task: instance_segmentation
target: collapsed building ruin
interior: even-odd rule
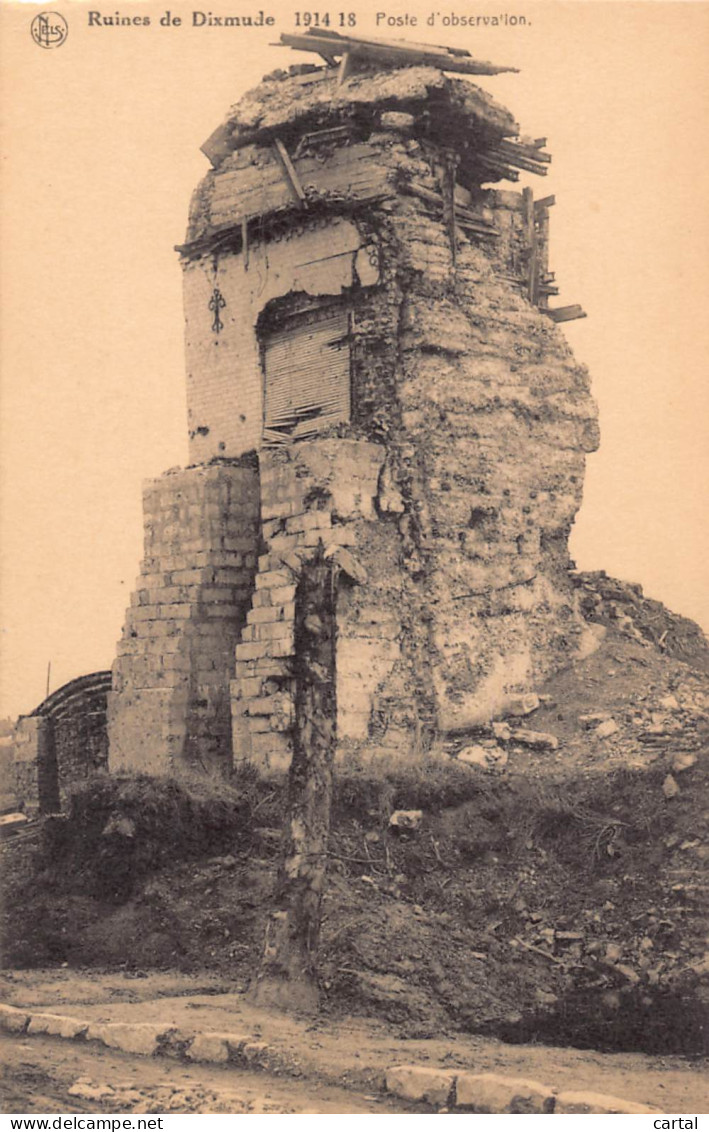
[[[297,583],[318,548],[339,564],[334,673],[338,748],[416,757],[442,734],[491,719],[510,695],[526,689],[575,652],[583,625],[568,576],[568,533],[581,500],[585,455],[597,446],[596,414],[586,375],[553,323],[583,314],[578,307],[548,308],[556,288],[548,264],[549,198],[485,187],[525,171],[544,174],[550,159],[541,140],[523,139],[511,115],[471,82],[448,73],[496,73],[460,51],[347,39],[322,32],[283,40],[323,55],[327,65],[275,73],[241,100],[202,148],[213,166],[193,195],[186,243],[179,248],[184,276],[190,466],[150,482],[145,489],[145,556],[114,666],[109,706],[110,768],[172,772],[186,766],[226,768],[234,760],[250,760],[269,771],[290,762],[297,663],[294,642]]]
[[[193,194],[186,242],[178,249],[183,267],[190,467],[167,473],[144,487],[145,555],[115,660],[108,709],[110,770],[177,773],[191,767],[224,771],[243,759],[268,772],[289,766],[298,670],[299,583],[316,556],[336,561],[339,579],[329,612],[336,622],[333,670],[322,675],[335,688],[337,751],[417,758],[447,733],[466,730],[503,712],[506,699],[528,688],[577,653],[584,625],[569,577],[568,536],[581,500],[585,455],[597,447],[597,417],[584,367],[577,364],[555,323],[584,315],[578,307],[549,308],[557,289],[548,262],[549,211],[554,199],[490,187],[525,172],[546,174],[545,139],[524,138],[510,113],[464,76],[503,70],[474,61],[465,51],[346,38],[321,32],[282,38],[287,45],[321,54],[325,62],[274,73],[241,99],[202,148],[213,166]]]

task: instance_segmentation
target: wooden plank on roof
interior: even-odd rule
[[[423,44],[410,44],[404,41],[391,41],[345,36],[319,29],[318,31],[301,34],[281,33],[281,45],[318,54],[327,59],[340,57],[348,52],[357,57],[397,65],[428,65],[447,71],[469,74],[494,75],[507,72],[518,72],[517,68],[496,65],[486,61],[476,60],[459,52]]]
[[[529,160],[535,163],[550,164],[552,161],[552,155],[536,148],[523,145],[517,141],[503,138],[498,142],[496,147],[502,152]]]
[[[299,158],[304,150],[312,146],[316,147],[322,144],[334,143],[351,141],[353,134],[353,125],[342,125],[309,132],[300,138],[294,152],[294,158]]]
[[[475,159],[478,163],[498,173],[498,179],[503,178],[515,182],[519,180],[519,173],[502,160],[495,157],[489,151],[484,154],[476,154]]]
[[[289,84],[302,85],[309,85],[332,77],[332,71],[326,68],[319,68],[316,70],[303,74],[289,76]]]
[[[514,167],[546,177],[548,171],[545,165],[529,159],[518,151],[504,148],[499,144],[491,147],[487,152],[490,156]]]
[[[471,229],[481,235],[496,237],[500,235],[498,229],[489,223],[482,217],[472,211],[459,205],[456,210],[456,222],[462,227]],[[443,199],[441,195],[416,182],[412,181],[402,186],[402,191],[429,203],[439,210],[443,210]]]
[[[575,304],[544,311],[556,323],[579,319],[587,317],[587,315],[580,305]]]

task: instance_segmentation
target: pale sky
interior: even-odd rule
[[[0,358],[2,373],[2,685],[0,715],[31,711],[44,696],[48,660],[52,689],[83,673],[110,666],[142,553],[141,481],[187,460],[180,269],[173,245],[183,242],[190,192],[210,166],[198,149],[234,102],[272,68],[317,59],[268,45],[294,27],[297,4],[271,5],[275,28],[191,27],[192,6],[176,0],[169,6],[183,26],[159,27],[166,6],[137,2],[107,6],[52,0],[69,25],[68,39],[59,49],[39,49],[28,30],[39,5],[1,3],[2,223]],[[581,303],[590,317],[563,327],[577,357],[589,366],[601,414],[602,448],[588,462],[584,502],[572,538],[572,552],[581,568],[605,568],[709,628],[706,509],[709,327],[709,149],[705,139],[709,114],[709,3],[650,0],[511,4],[507,12],[527,17],[527,26],[451,28],[421,24],[430,13],[500,15],[500,2],[383,4],[382,12],[418,14],[417,29],[376,28],[375,7],[355,0],[341,8],[358,13],[357,32],[466,46],[477,57],[520,67],[522,73],[480,79],[480,85],[513,111],[525,134],[548,137],[554,160],[548,178],[527,178],[538,196],[554,193],[551,257],[562,291],[555,304]],[[151,15],[151,27],[87,27],[89,10]],[[215,0],[203,10],[228,16],[259,12],[241,0]]]

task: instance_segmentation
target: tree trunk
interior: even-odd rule
[[[310,1011],[318,1008],[317,963],[323,890],[325,885],[332,788],[332,772],[336,735],[335,651],[336,565],[319,555],[304,567],[296,592],[295,629],[296,681],[294,752],[289,777],[283,854],[275,892],[275,909],[269,918],[259,973],[248,995],[258,1005]]]

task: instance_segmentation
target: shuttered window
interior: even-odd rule
[[[265,396],[264,401],[264,445],[276,445],[313,434],[338,422],[349,419],[350,409],[350,369],[349,322],[347,309],[332,309],[307,318],[294,318],[264,339]]]

